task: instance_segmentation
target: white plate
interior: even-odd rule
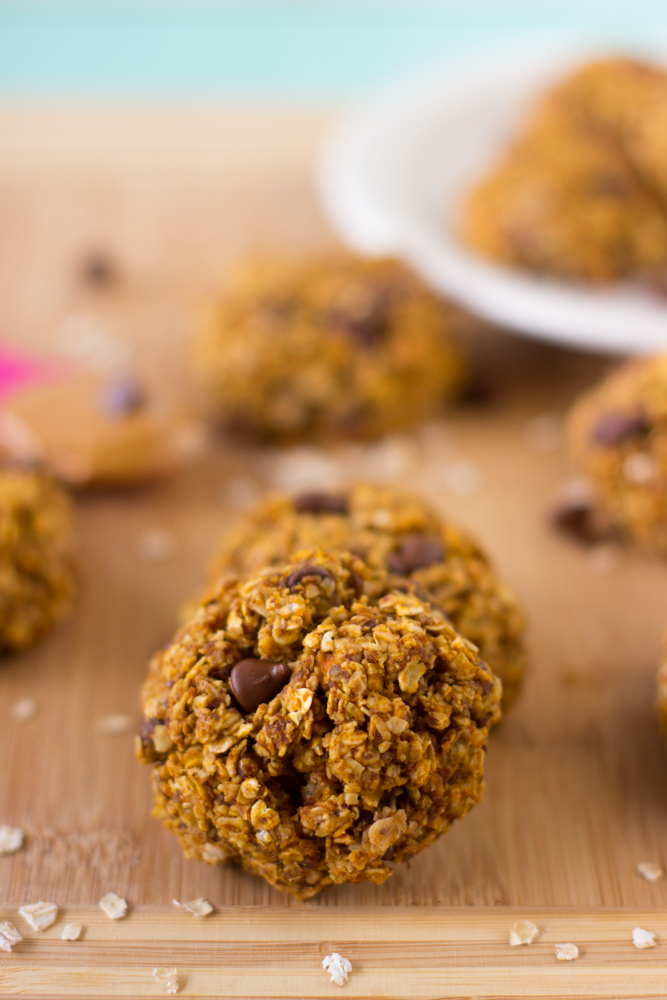
[[[533,46],[501,55],[481,51],[458,68],[426,72],[366,102],[336,126],[322,149],[316,184],[326,214],[343,239],[362,254],[402,256],[436,290],[455,299],[490,321],[538,338],[601,351],[632,353],[655,351],[667,346],[667,303],[641,289],[617,286],[611,289],[590,290],[526,276],[486,262],[469,252],[457,239],[455,222],[463,194],[506,144],[538,92],[596,53]],[[650,51],[650,58],[667,61],[667,45]]]

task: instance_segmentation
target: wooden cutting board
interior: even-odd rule
[[[27,938],[10,956],[0,952],[0,997],[160,996],[166,988],[152,977],[154,966],[177,966],[183,997],[323,997],[339,994],[319,965],[335,949],[353,961],[347,997],[664,997],[667,993],[667,880],[647,883],[634,870],[642,860],[667,864],[667,761],[653,725],[652,696],[661,633],[667,621],[667,566],[632,552],[588,551],[555,535],[546,516],[559,484],[573,474],[549,419],[535,425],[535,417],[563,413],[570,400],[610,362],[525,342],[499,332],[477,331],[470,348],[498,388],[497,400],[485,407],[460,411],[425,432],[368,447],[282,453],[240,449],[217,440],[189,473],[142,491],[81,496],[77,501],[82,587],[74,616],[36,649],[0,663],[0,821],[25,829],[27,846],[14,856],[0,857],[0,919],[14,919]],[[360,472],[387,481],[407,481],[482,537],[527,610],[532,669],[521,698],[489,743],[486,799],[462,822],[384,884],[332,889],[307,904],[297,903],[240,871],[184,861],[176,841],[151,815],[150,773],[134,761],[132,732],[110,737],[100,731],[100,719],[114,711],[138,719],[137,694],[148,657],[172,633],[179,603],[197,587],[219,534],[231,524],[240,507],[271,485],[343,480]],[[330,116],[256,111],[66,111],[5,108],[0,111],[0,325],[6,341],[46,350],[76,324],[93,323],[132,347],[136,364],[157,393],[187,399],[183,355],[192,309],[234,258],[251,248],[323,248],[331,243],[309,187],[313,152]],[[100,289],[86,288],[79,275],[90,251],[105,252],[115,264],[119,279]],[[15,909],[43,898],[61,907],[58,923],[41,935],[29,931]],[[176,550],[161,563],[141,557],[141,539],[155,527],[172,532]],[[530,947],[509,948],[508,927],[521,916],[537,922],[542,936]],[[110,889],[129,900],[126,919],[111,923],[97,905]],[[216,907],[215,915],[198,920],[172,905],[202,895]],[[27,723],[11,721],[11,706],[21,697],[34,697],[39,710]],[[630,940],[635,925],[658,932],[658,947],[639,952]],[[556,962],[553,944],[575,941],[582,955],[573,963]],[[86,928],[79,942],[60,941],[63,923],[76,918]]]

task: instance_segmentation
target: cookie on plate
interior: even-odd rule
[[[70,610],[75,588],[72,561],[72,514],[70,502],[62,488],[50,478],[33,472],[8,470],[0,470],[0,650],[21,649],[34,643]]]
[[[442,609],[457,630],[479,648],[481,658],[503,682],[503,709],[507,708],[517,695],[525,670],[526,660],[523,642],[523,616],[512,594],[497,575],[485,552],[469,535],[436,513],[409,491],[359,484],[337,494],[313,493],[292,497],[275,493],[246,513],[237,528],[223,539],[210,571],[211,582],[223,574],[243,573],[286,561],[292,552],[308,547],[350,550],[373,567],[391,574],[392,587],[409,587]]]
[[[154,657],[141,699],[145,720],[138,741],[139,759],[155,765],[156,813],[179,838],[187,855],[215,864],[232,859],[277,887],[306,899],[327,886],[348,882],[383,882],[392,872],[387,862],[404,861],[434,841],[481,799],[484,755],[489,726],[499,714],[500,682],[478,658],[476,647],[459,636],[442,612],[413,594],[394,590],[389,577],[351,554],[305,550],[283,564],[215,585],[167,647]]]
[[[591,282],[604,282],[634,276],[649,280],[667,265],[667,211],[655,177],[660,174],[666,191],[667,169],[659,163],[664,144],[660,126],[667,114],[656,116],[655,106],[667,108],[667,72],[629,59],[617,58],[589,64],[555,87],[540,102],[523,130],[498,164],[471,192],[464,207],[462,230],[466,243],[486,257],[542,275]]]
[[[412,426],[438,413],[456,392],[462,377],[462,359],[452,336],[451,311],[403,266],[393,260],[371,260],[342,255],[296,260],[269,258],[252,261],[232,278],[225,290],[204,310],[193,339],[193,371],[212,415],[231,431],[263,440],[280,441],[340,436],[369,437]]]
[[[580,467],[591,477],[600,506],[621,527],[647,549],[663,555],[667,555],[667,354],[651,358],[644,358],[624,364],[574,404],[570,414],[568,434],[571,454]]]

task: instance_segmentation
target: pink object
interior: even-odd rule
[[[33,382],[48,380],[64,375],[63,369],[71,367],[60,358],[24,355],[0,346],[0,404],[11,393],[23,385]]]

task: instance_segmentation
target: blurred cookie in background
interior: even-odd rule
[[[667,72],[659,68],[621,57],[593,62],[571,75],[540,100],[530,119],[501,160],[471,192],[464,207],[462,230],[466,242],[485,257],[538,274],[583,282],[608,282],[636,276],[650,283],[667,267],[667,166],[662,154],[665,149],[664,124],[667,120]]]
[[[646,549],[667,556],[667,354],[656,357],[638,359],[621,366],[574,404],[569,417],[568,432],[570,451],[575,461],[590,478],[594,486],[596,501],[608,516]]]
[[[211,415],[229,431],[264,441],[294,441],[307,438],[372,437],[413,426],[438,414],[456,395],[462,384],[464,365],[453,335],[454,311],[430,292],[417,277],[395,260],[369,260],[343,254],[293,260],[277,257],[256,259],[241,267],[201,315],[193,340],[193,365],[195,376]]]
[[[20,649],[33,644],[70,610],[74,595],[72,507],[65,491],[51,478],[36,472],[0,469],[0,650]]]

